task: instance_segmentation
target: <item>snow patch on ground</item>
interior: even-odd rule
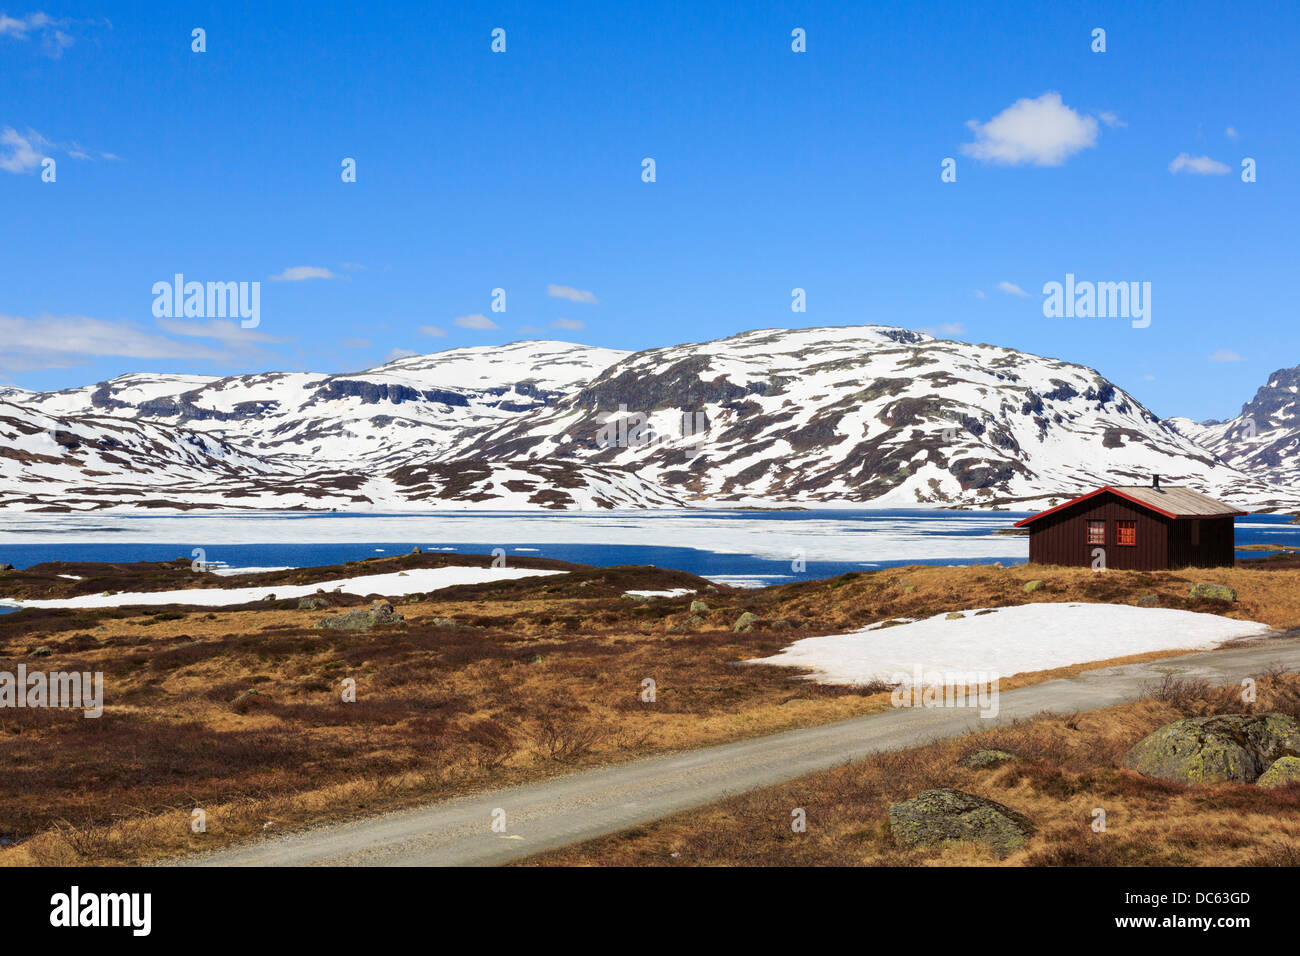
[[[444,567],[356,577],[303,585],[282,585],[239,588],[190,589],[155,592],[86,595],[72,598],[28,601],[0,597],[0,604],[37,608],[92,608],[125,606],[178,604],[208,606],[234,605],[263,600],[272,593],[278,599],[298,598],[314,594],[319,590],[330,592],[338,591],[358,595],[376,594],[394,596],[426,592],[459,585],[564,573],[553,570],[460,567]]]
[[[665,590],[631,590],[623,592],[625,596],[641,598],[675,598],[697,593],[694,589],[676,588]]]
[[[964,618],[948,620],[944,613],[908,624],[882,628],[878,625],[845,634],[801,639],[772,657],[747,662],[811,668],[810,679],[823,683],[864,684],[879,680],[894,683],[910,683],[913,672],[992,673],[1002,677],[1157,651],[1207,649],[1233,639],[1263,635],[1272,631],[1267,625],[1202,613],[1111,604],[1037,603],[976,614],[982,608],[963,612]]]

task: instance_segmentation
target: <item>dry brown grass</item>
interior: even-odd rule
[[[1142,737],[1179,716],[1220,712],[1277,711],[1300,715],[1300,676],[1271,674],[1259,683],[1260,696],[1253,708],[1242,707],[1238,688],[1216,688],[1166,684],[1152,689],[1163,697],[1093,712],[1041,718],[904,751],[892,752],[685,813],[657,823],[533,858],[520,865],[645,865],[914,866],[984,865],[1035,866],[1293,865],[1300,861],[1300,785],[1270,791],[1243,784],[1189,788],[1119,769],[1121,756]],[[995,800],[1029,816],[1037,831],[1026,847],[1003,859],[974,843],[921,851],[896,848],[887,829],[888,806],[936,787],[953,787]],[[1004,748],[1022,759],[983,771],[957,766],[962,755],[982,748]],[[789,822],[793,808],[806,810],[807,833],[794,833]],[[1093,832],[1096,809],[1105,810],[1106,831]]]
[[[0,709],[0,758],[6,769],[0,812],[1,863],[130,863],[222,844],[272,830],[337,820],[589,766],[843,719],[889,707],[881,688],[826,687],[783,668],[734,666],[736,661],[773,654],[793,640],[901,616],[918,617],[953,609],[1041,601],[1126,601],[1155,592],[1162,606],[1205,610],[1287,626],[1300,621],[1300,570],[1241,570],[1149,574],[980,566],[961,568],[910,567],[753,591],[715,588],[692,576],[646,568],[587,570],[564,576],[452,589],[399,604],[407,623],[368,633],[325,631],[311,627],[326,612],[297,610],[295,600],[216,610],[184,608],[36,611],[0,616],[0,666],[105,672],[106,714],[95,721],[70,712]],[[712,608],[688,625],[690,598],[639,603],[619,597],[624,589],[684,586],[696,586]],[[1229,584],[1241,594],[1238,606],[1186,601],[1189,584],[1203,580]],[[730,626],[745,609],[783,625],[735,635]],[[1003,690],[1113,662],[1095,663],[1003,680]],[[351,569],[360,574],[430,560],[417,555]],[[208,833],[190,833],[190,810],[207,810]],[[656,680],[658,700],[650,705],[638,697],[644,677]],[[358,703],[340,701],[343,678],[357,681]],[[1037,577],[1048,586],[1027,596],[1022,584]],[[457,627],[435,626],[434,618],[454,618]],[[362,598],[332,597],[341,604],[363,604]]]

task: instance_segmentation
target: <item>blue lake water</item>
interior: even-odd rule
[[[0,562],[23,568],[49,561],[168,561],[203,549],[205,560],[233,567],[314,566],[409,552],[415,546],[434,552],[482,554],[503,546],[508,555],[549,558],[599,566],[645,564],[682,570],[731,583],[754,585],[829,577],[847,572],[919,564],[1025,563],[1026,539],[992,534],[1028,514],[1021,512],[963,512],[898,509],[865,509],[850,511],[714,511],[696,514],[555,514],[313,515],[63,516],[53,521],[7,516],[0,520]],[[1251,515],[1236,521],[1236,543],[1300,546],[1300,525],[1290,525],[1290,515]],[[1239,558],[1255,558],[1270,552],[1238,551]],[[383,535],[367,541],[359,536],[378,530]],[[797,550],[802,564],[796,570],[791,558]],[[391,532],[410,533],[410,538],[394,537]]]

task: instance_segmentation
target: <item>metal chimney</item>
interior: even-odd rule
[[[1160,476],[1157,474],[1153,474],[1152,479],[1152,487],[1159,490],[1160,484]]]

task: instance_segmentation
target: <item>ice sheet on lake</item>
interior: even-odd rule
[[[207,546],[278,543],[350,543],[421,540],[477,545],[487,549],[521,541],[530,544],[574,544],[682,547],[786,561],[855,561],[1025,559],[1028,553],[1027,537],[992,534],[1011,525],[1015,515],[981,512],[924,516],[823,513],[815,517],[784,518],[713,511],[637,511],[589,513],[464,513],[425,515],[275,515],[259,513],[207,515],[6,515],[0,527],[0,544],[49,544],[53,539],[89,543],[151,543],[196,542]]]

